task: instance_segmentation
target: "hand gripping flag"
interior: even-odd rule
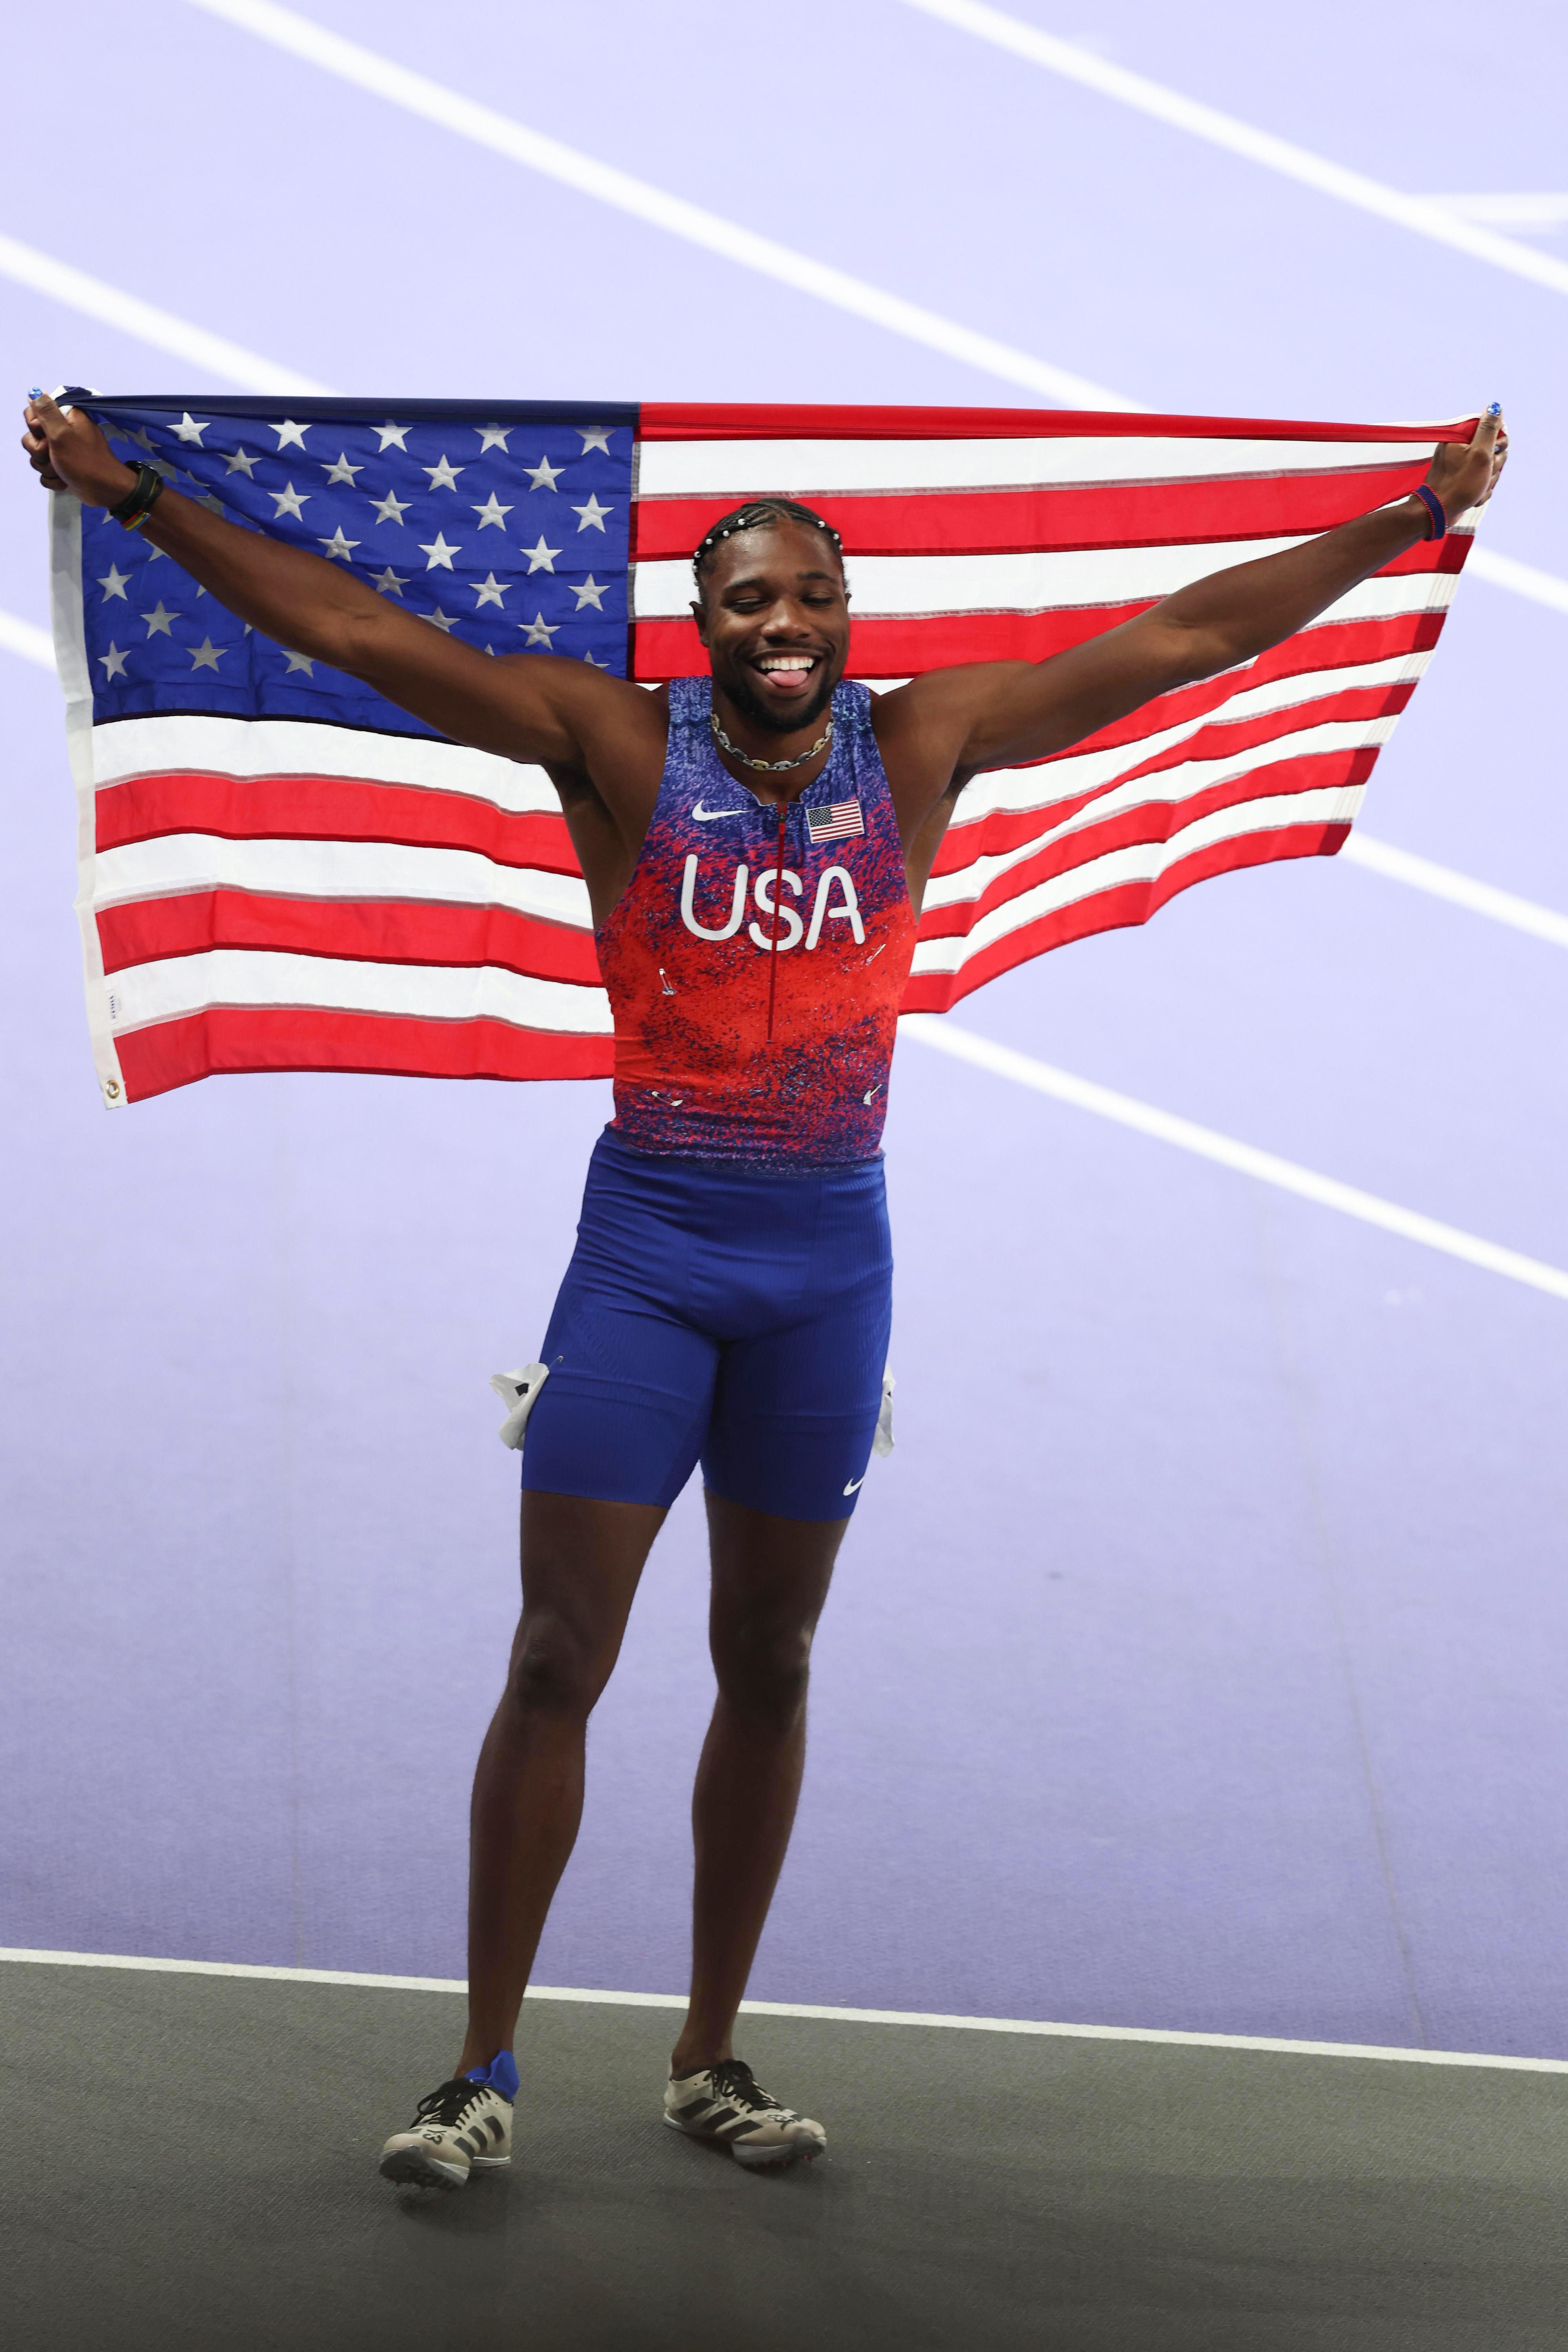
[[[1040,411],[112,399],[79,393],[117,448],[218,512],[339,562],[402,609],[496,656],[549,651],[649,684],[704,668],[689,611],[691,551],[719,513],[769,490],[810,501],[841,531],[854,604],[849,674],[877,685],[958,662],[1042,658],[1126,619],[1180,585],[1407,495],[1440,439],[1468,439],[1472,425],[1380,427]],[[349,677],[248,631],[156,548],[63,495],[53,501],[55,631],[80,815],[80,910],[90,1031],[103,1097],[116,1107],[217,1072],[304,1067],[513,1079],[608,1075],[614,1048],[584,883],[544,772],[449,742]],[[1097,930],[1142,922],[1180,888],[1236,867],[1338,849],[1378,752],[1428,660],[1469,544],[1470,516],[1444,541],[1417,545],[1283,645],[1226,675],[1169,693],[1058,757],[977,778],[963,794],[928,887],[906,1009],[938,1013],[1017,962]]]

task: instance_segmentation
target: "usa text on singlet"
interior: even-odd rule
[[[630,884],[595,939],[616,1026],[615,1129],[633,1149],[773,1169],[820,1167],[869,1159],[879,1146],[897,1017],[917,937],[898,827],[864,686],[841,683],[833,695],[834,743],[825,772],[785,808],[763,803],[722,767],[710,738],[711,680],[698,677],[671,683],[668,747],[657,806]]]

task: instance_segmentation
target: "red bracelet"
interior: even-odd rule
[[[1424,484],[1416,487],[1413,494],[1423,502],[1427,510],[1430,520],[1426,536],[1427,540],[1440,540],[1447,534],[1447,525],[1444,508],[1435,493]]]

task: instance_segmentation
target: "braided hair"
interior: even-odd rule
[[[700,542],[692,558],[694,573],[700,594],[705,567],[721,542],[737,532],[761,528],[779,520],[812,527],[826,534],[842,566],[842,543],[839,532],[820,514],[795,499],[780,496],[767,496],[749,501],[720,518]]]

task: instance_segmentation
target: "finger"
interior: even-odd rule
[[[1493,402],[1479,418],[1470,446],[1474,448],[1490,449],[1494,447],[1501,429],[1501,410],[1500,403]]]

